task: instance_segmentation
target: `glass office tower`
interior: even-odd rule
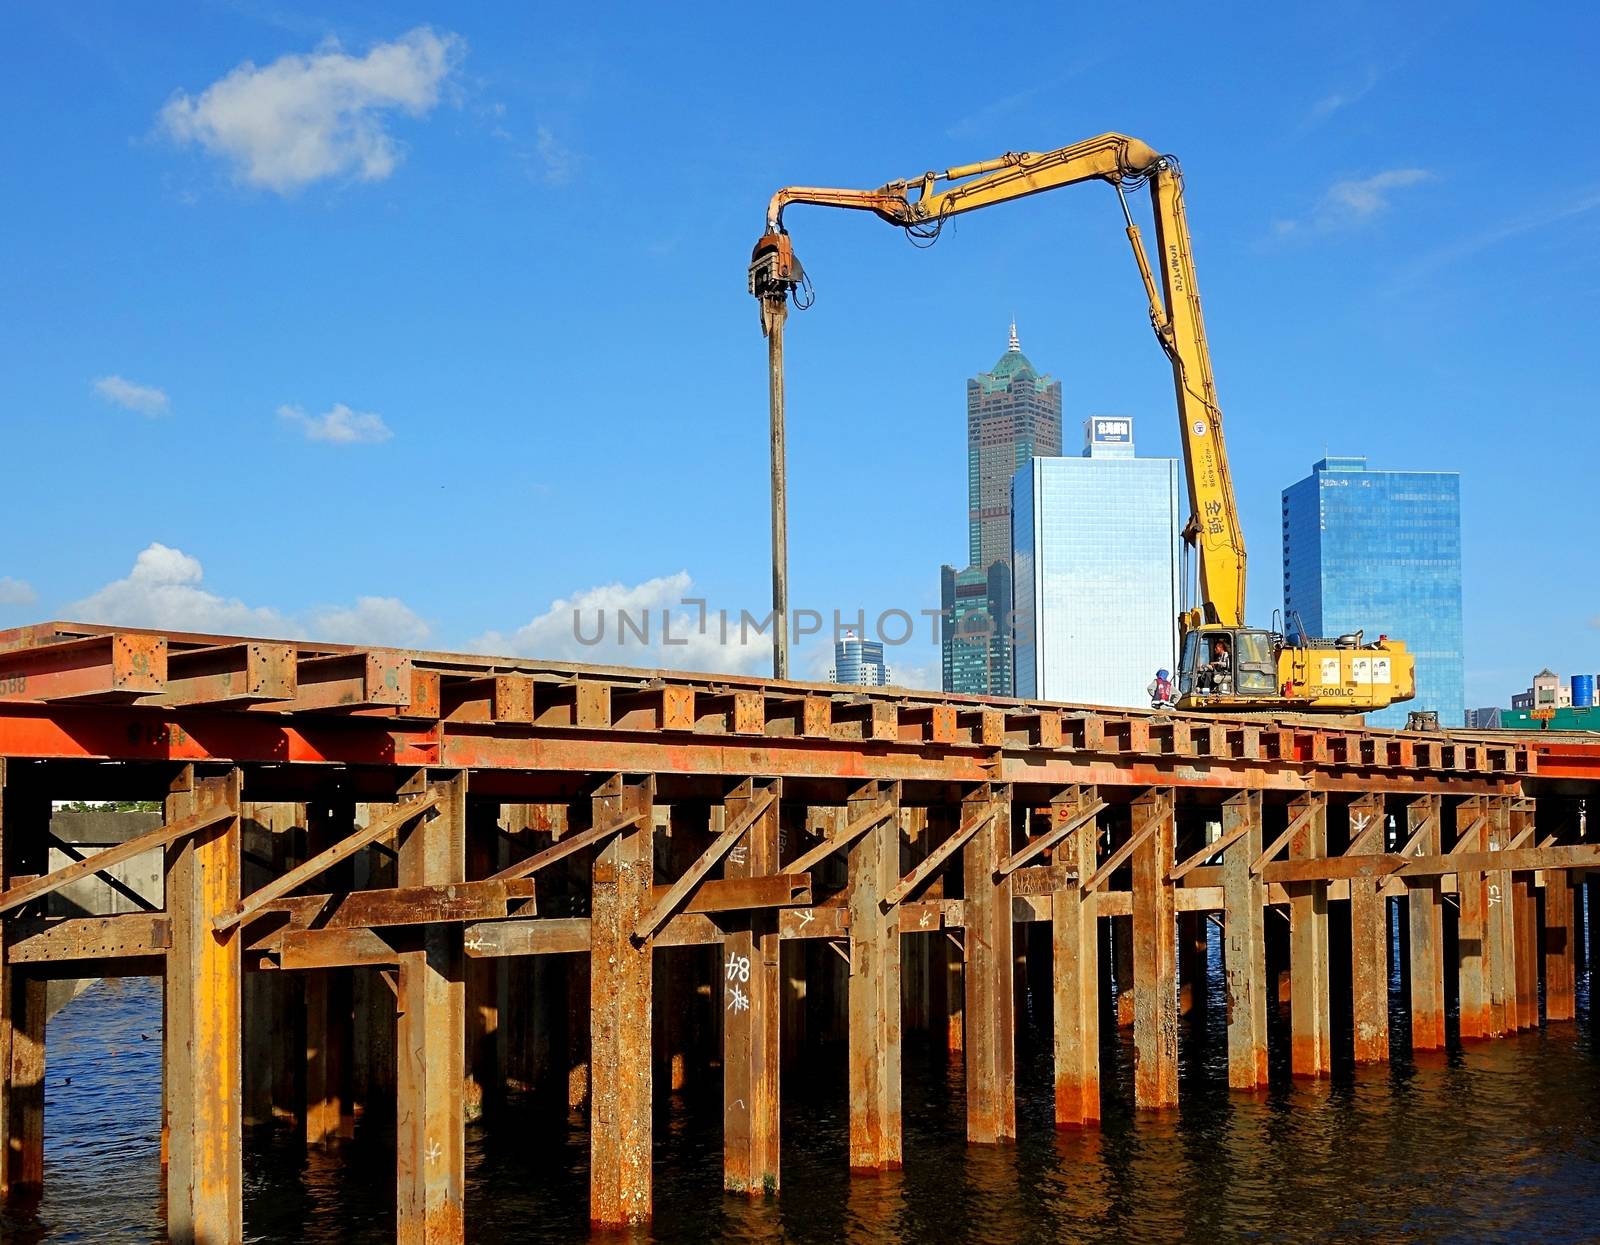
[[[1370,470],[1365,457],[1328,457],[1314,464],[1311,475],[1282,491],[1283,577],[1286,630],[1331,638],[1363,628],[1369,640],[1382,633],[1405,642],[1416,659],[1416,699],[1367,716],[1373,726],[1403,726],[1410,710],[1434,710],[1443,726],[1464,725],[1463,618],[1461,584],[1460,485],[1459,473]]]
[[[1014,655],[1017,695],[1055,701],[1127,707],[1149,707],[1146,689],[1158,668],[1174,668],[1179,591],[1181,514],[1176,459],[1135,457],[1130,418],[1097,416],[1088,421],[1082,458],[1035,458],[1013,480],[1013,576],[1017,635]]]
[[[855,684],[875,686],[888,685],[889,671],[885,663],[882,642],[865,640],[848,631],[835,642],[835,662],[832,672],[832,682],[839,684]]]
[[[986,569],[969,567],[959,572],[948,564],[941,568],[941,645],[943,690],[967,694],[1009,696],[1013,694],[1013,654],[1010,629],[1012,613],[1012,573],[1009,561],[996,561]]]

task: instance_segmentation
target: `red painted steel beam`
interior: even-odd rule
[[[556,773],[637,772],[696,774],[760,773],[801,778],[982,782],[997,776],[983,753],[963,747],[940,753],[925,746],[898,747],[804,736],[748,738],[637,731],[586,732],[416,723],[352,714],[290,714],[264,712],[230,713],[209,709],[148,709],[111,705],[0,705],[0,755],[25,758],[443,767]],[[1180,761],[1113,755],[1094,757],[1029,752],[1001,756],[1000,776],[1027,783],[1181,786],[1190,789],[1368,790],[1375,776],[1343,771],[1335,773],[1234,761],[1195,767]],[[1476,776],[1413,772],[1384,779],[1397,790],[1500,794],[1522,781],[1512,775]]]

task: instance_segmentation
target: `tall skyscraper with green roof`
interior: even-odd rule
[[[1011,549],[1011,478],[1034,457],[1058,457],[1062,451],[1062,389],[1059,380],[1037,371],[1020,348],[1015,322],[1011,324],[1008,348],[992,369],[967,381],[969,564],[985,570],[996,561],[1009,561]]]
[[[943,567],[941,605],[945,611],[942,641],[943,682],[945,691],[1006,696],[1013,695],[1013,665],[1010,626],[1011,607],[1012,477],[1034,457],[1058,457],[1062,447],[1062,391],[1060,381],[1037,370],[1022,351],[1013,321],[1007,349],[994,366],[967,381],[969,564],[964,571]]]

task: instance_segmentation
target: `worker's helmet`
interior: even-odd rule
[[[1168,669],[1162,668],[1156,672],[1156,678],[1163,680],[1169,679],[1170,675]]]

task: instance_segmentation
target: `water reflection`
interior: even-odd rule
[[[1412,1056],[1403,1008],[1395,1007],[1393,1064],[1359,1069],[1344,1065],[1328,1082],[1291,1082],[1279,1075],[1269,1091],[1235,1095],[1226,1090],[1224,1019],[1215,1005],[1185,1021],[1181,1110],[1154,1115],[1132,1112],[1131,1035],[1110,1031],[1104,1053],[1105,1120],[1099,1130],[1053,1130],[1049,1035],[1034,1026],[1021,1032],[1018,1051],[1019,1145],[969,1150],[961,1069],[940,1051],[908,1041],[904,1063],[905,1170],[854,1180],[847,1175],[846,1065],[842,1049],[819,1050],[785,1073],[783,1194],[778,1200],[725,1195],[720,1188],[720,1096],[713,1082],[657,1103],[656,1222],[617,1241],[860,1242],[1390,1239],[1592,1240],[1600,1212],[1600,1074],[1584,981],[1578,1022],[1467,1047]],[[51,1022],[48,1066],[46,1195],[36,1214],[3,1221],[5,1241],[159,1241],[160,995],[153,981],[102,982]],[[479,1243],[587,1240],[587,1131],[580,1117],[530,1095],[512,1100],[492,1124],[468,1133],[469,1238]],[[306,1153],[284,1126],[252,1134],[247,1149],[246,1223],[254,1241],[385,1242],[393,1239],[393,1125],[363,1121],[353,1141],[336,1150]]]

